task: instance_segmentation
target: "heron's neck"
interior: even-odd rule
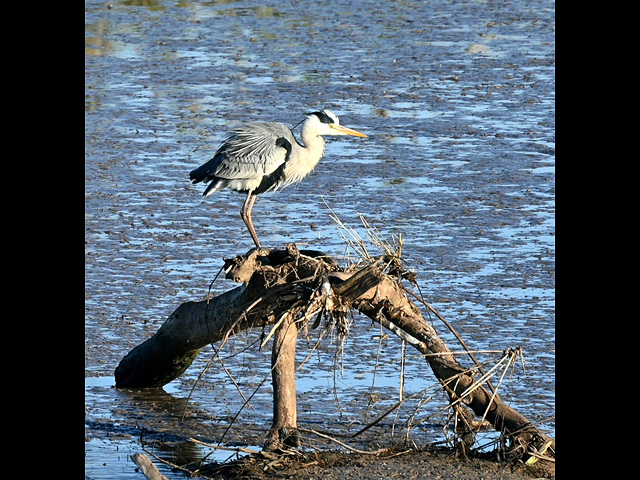
[[[323,156],[325,144],[324,140],[316,134],[312,134],[303,128],[301,135],[302,146],[293,150],[285,166],[282,188],[287,185],[299,182],[312,172]]]
[[[301,139],[304,146],[303,152],[306,162],[313,163],[314,167],[320,160],[324,154],[325,146],[325,140],[320,136],[307,130],[303,129],[301,133]]]

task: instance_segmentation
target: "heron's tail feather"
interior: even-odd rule
[[[218,178],[214,178],[211,182],[207,187],[203,193],[203,196],[207,196],[223,189],[228,185],[229,181],[224,179]]]
[[[228,185],[229,181],[222,178],[217,177],[211,173],[211,167],[207,162],[205,164],[188,173],[191,183],[198,183],[202,182],[206,183],[210,182],[202,195],[206,197],[206,196],[223,189]]]
[[[202,181],[206,182],[214,178],[209,175],[209,165],[205,164],[191,171],[189,174],[190,181],[195,184]]]
[[[216,176],[211,173],[211,167],[210,162],[191,171],[189,175],[191,183],[197,183],[202,182],[207,183],[211,181],[203,193],[203,197],[223,189],[229,184],[228,180]]]

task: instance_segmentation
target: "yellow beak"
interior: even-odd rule
[[[367,137],[367,135],[357,131],[340,125],[334,124],[330,124],[330,126],[334,131],[335,129],[336,134],[343,135],[349,135],[361,137]]]

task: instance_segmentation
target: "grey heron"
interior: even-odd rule
[[[325,143],[321,135],[349,135],[367,138],[365,134],[340,125],[338,117],[332,111],[326,110],[308,113],[302,123],[300,143],[286,124],[270,122],[252,122],[240,125],[230,132],[211,160],[190,172],[189,176],[192,183],[209,183],[202,195],[207,196],[228,187],[232,190],[247,194],[240,214],[256,246],[261,248],[252,220],[252,211],[257,195],[284,188],[293,183],[300,182],[312,172],[324,154]]]

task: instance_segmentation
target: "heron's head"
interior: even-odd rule
[[[312,112],[307,115],[302,127],[303,130],[312,129],[316,132],[316,135],[349,135],[361,137],[367,137],[367,135],[352,129],[340,125],[339,118],[332,112],[326,109],[321,111]]]

